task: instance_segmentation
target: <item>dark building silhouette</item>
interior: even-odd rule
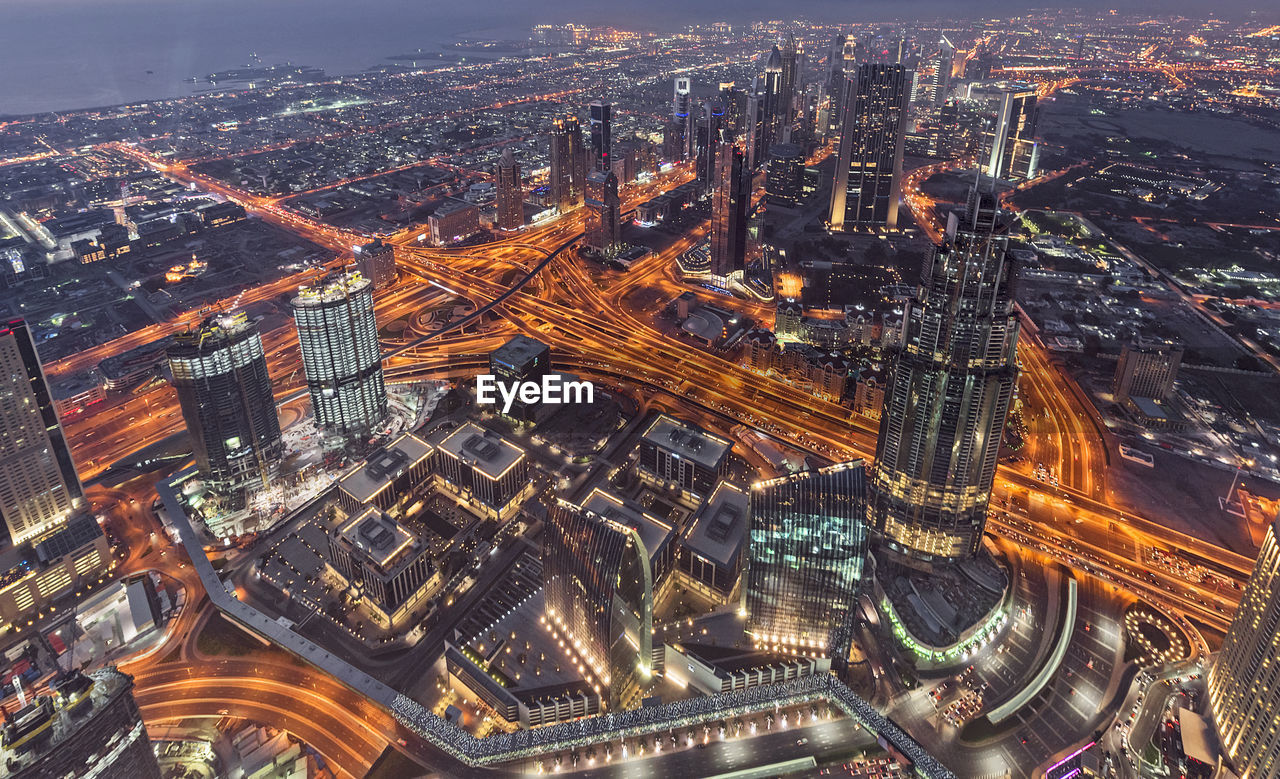
[[[550,168],[549,185],[552,202],[562,214],[582,205],[585,193],[586,175],[585,169],[586,157],[580,126],[577,118],[569,117],[555,120],[550,137]]]
[[[497,204],[496,225],[499,229],[509,231],[518,229],[524,225],[523,196],[520,165],[515,160],[512,150],[509,146],[503,152],[495,170],[497,185]]]
[[[612,148],[611,125],[612,103],[605,101],[593,101],[589,107],[590,113],[589,117],[590,127],[592,166],[592,172],[612,172]]]
[[[750,199],[751,174],[747,168],[742,150],[735,145],[726,143],[720,145],[717,179],[718,183],[713,191],[710,247],[711,274],[726,278],[735,272],[746,271],[747,216]]]
[[[792,144],[775,144],[769,155],[765,189],[766,199],[769,203],[794,208],[800,201],[802,196],[805,161],[801,148]]]
[[[611,256],[620,248],[620,205],[617,176],[611,171],[594,171],[588,178],[586,203],[588,214],[584,243],[587,248],[601,255]]]

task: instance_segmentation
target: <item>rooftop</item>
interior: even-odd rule
[[[727,482],[721,482],[691,521],[685,532],[684,543],[693,552],[722,566],[728,567],[741,552],[746,536],[748,521],[749,497],[743,490]]]
[[[522,368],[531,360],[540,355],[549,349],[548,345],[524,335],[517,335],[491,353],[491,360],[513,368]]]
[[[582,508],[636,530],[650,558],[654,557],[673,535],[673,527],[662,521],[639,506],[596,487],[582,503]]]
[[[662,413],[653,421],[642,435],[642,439],[671,452],[677,456],[691,460],[696,464],[709,469],[718,469],[731,448],[731,442]]]
[[[370,455],[364,463],[356,467],[340,479],[340,488],[358,502],[366,503],[411,467],[431,455],[434,450],[431,445],[412,434],[406,433],[382,449]]]
[[[467,463],[490,479],[498,479],[525,456],[523,450],[507,441],[495,432],[484,429],[472,422],[467,422],[439,443],[439,450]]]
[[[369,287],[372,283],[356,270],[330,274],[311,285],[300,287],[297,295],[292,302],[295,307],[316,305],[344,300],[353,294]]]
[[[399,556],[402,552],[415,546],[418,539],[415,535],[375,507],[369,507],[340,526],[336,531],[339,537],[348,544],[361,552],[365,558],[384,570],[394,567]]]

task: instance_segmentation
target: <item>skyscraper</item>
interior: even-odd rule
[[[555,120],[550,138],[550,169],[549,182],[552,200],[562,214],[582,205],[585,191],[585,152],[578,118],[568,117]]]
[[[746,155],[748,168],[752,171],[756,170],[765,158],[763,151],[767,129],[767,124],[765,112],[765,96],[761,91],[764,79],[758,77],[752,91],[746,98],[744,139],[746,143]]]
[[[828,221],[832,230],[841,231],[874,228],[896,229],[902,176],[902,160],[908,105],[908,80],[906,68],[896,64],[863,63],[858,69],[856,78],[846,79],[843,117]]]
[[[612,103],[598,100],[590,103],[590,132],[591,140],[592,170],[596,172],[610,172],[612,168],[611,145],[611,123]]]
[[[610,256],[616,252],[620,245],[620,201],[618,193],[618,179],[612,171],[595,171],[588,177],[586,205],[588,212],[584,241],[586,247],[603,256]]]
[[[29,328],[23,319],[14,319],[0,325],[0,514],[15,545],[30,540],[64,523],[73,512],[84,505],[83,492]]]
[[[508,146],[503,152],[495,170],[497,181],[497,219],[496,224],[499,229],[508,231],[519,229],[524,224],[523,195],[520,168],[514,157],[512,149]]]
[[[746,266],[747,213],[750,201],[751,174],[746,166],[742,149],[735,145],[726,143],[720,145],[718,166],[717,183],[713,191],[710,248],[711,275],[727,278],[736,271],[744,271]]]
[[[1037,120],[1037,90],[1033,85],[1016,84],[1004,86],[1000,92],[989,153],[982,170],[983,174],[1000,180],[1019,180],[1035,178],[1038,167],[1039,148],[1035,138]]]
[[[326,431],[346,436],[365,436],[386,418],[388,406],[383,374],[371,283],[357,271],[330,275],[310,286],[301,288],[292,302],[304,370],[317,426]]]
[[[862,578],[867,544],[864,462],[856,460],[757,483],[750,490],[749,554],[745,594],[748,632],[757,645],[805,653],[817,652],[840,658],[847,652],[851,623]]]
[[[1123,345],[1112,384],[1112,389],[1115,402],[1122,404],[1131,397],[1149,398],[1158,401],[1164,401],[1171,396],[1183,354],[1182,345],[1160,341],[1140,339]]]
[[[872,522],[887,549],[925,563],[975,556],[980,546],[1003,428],[1017,379],[1016,356],[1018,325],[1013,309],[1013,263],[1006,253],[1008,236],[994,195],[973,188],[964,217],[951,213],[943,242],[935,247],[915,296],[907,304],[904,339],[890,360],[871,492]]]
[[[607,684],[607,708],[614,710],[636,707],[650,676],[652,649],[653,578],[649,554],[636,528],[559,500],[550,510],[544,533],[542,554],[546,617],[578,648],[595,677]]]
[[[928,86],[928,100],[930,105],[939,106],[946,101],[950,88],[955,49],[953,44],[942,34],[939,43],[939,50],[932,56],[930,64],[931,68]]]
[[[770,52],[763,75],[759,79],[759,92],[763,97],[763,113],[761,120],[758,163],[767,158],[767,154],[773,143],[778,142],[781,138],[784,125],[784,116],[782,86],[782,56],[776,44]]]
[[[789,33],[780,53],[781,67],[779,81],[779,105],[781,122],[783,127],[788,127],[794,119],[794,106],[797,93],[800,87],[799,80],[799,54],[796,42],[793,34]],[[782,132],[774,140],[783,140]]]
[[[703,104],[703,115],[698,121],[696,128],[696,179],[700,192],[704,195],[711,192],[716,179],[716,154],[721,145],[722,125],[724,114],[723,104],[715,101],[709,101]]]
[[[845,95],[845,85],[846,79],[844,53],[847,40],[843,34],[836,34],[829,49],[828,58],[827,78],[824,89],[827,95],[828,106],[826,126],[817,128],[827,138],[838,137],[840,124],[843,114],[843,102]]]
[[[801,200],[805,161],[800,147],[792,144],[776,144],[770,152],[768,164],[765,190],[767,202],[790,208],[796,206]]]
[[[379,237],[372,242],[355,248],[354,256],[362,274],[372,282],[375,290],[380,290],[393,284],[397,276],[397,268],[394,255],[393,244],[384,243]]]
[[[256,325],[241,312],[210,317],[197,327],[176,336],[166,352],[180,406],[191,439],[197,467],[210,488],[235,502],[245,487],[267,487],[282,450],[281,432],[261,338]]]
[[[692,148],[694,141],[694,126],[696,118],[693,109],[693,101],[691,93],[691,78],[681,76],[674,79],[673,110],[673,124],[681,142],[681,158],[686,158],[692,154]]]
[[[1268,527],[1257,559],[1216,661],[1209,667],[1207,683],[1210,706],[1224,750],[1237,774],[1243,779],[1259,779],[1280,775],[1280,734],[1275,727],[1280,715],[1280,685],[1276,682],[1280,668],[1280,516]]]

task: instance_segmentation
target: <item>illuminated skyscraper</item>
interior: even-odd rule
[[[794,119],[794,106],[797,93],[800,87],[799,80],[799,54],[796,42],[793,34],[789,33],[780,54],[781,67],[779,79],[779,108],[782,127],[788,127]],[[781,132],[775,137],[775,141],[786,140]]]
[[[561,501],[551,507],[544,532],[542,555],[546,616],[560,633],[565,633],[584,659],[590,673],[607,686],[607,709],[636,708],[651,675],[652,641],[653,577],[649,554],[637,530],[628,525]]]
[[[1280,733],[1275,725],[1280,719],[1280,516],[1268,528],[1256,562],[1217,659],[1209,669],[1207,682],[1210,705],[1223,746],[1237,775],[1244,779],[1261,779],[1280,775]]]
[[[1035,138],[1037,119],[1037,91],[1035,85],[1008,85],[1001,90],[988,157],[982,169],[983,174],[1000,180],[1021,180],[1035,178],[1038,167],[1039,148]]]
[[[83,493],[30,331],[24,319],[14,319],[0,325],[0,515],[14,544],[21,544],[64,523],[74,510],[84,505]]]
[[[807,653],[817,651],[841,658],[847,650],[852,619],[864,568],[868,536],[865,524],[865,474],[861,459],[758,483],[751,487],[748,566],[745,593],[748,631],[757,645]]]
[[[855,78],[846,79],[844,109],[828,220],[832,230],[841,231],[874,228],[896,229],[902,177],[902,160],[907,115],[909,82],[906,69],[898,64],[863,63],[859,67]]]
[[[784,114],[782,88],[782,56],[776,44],[769,54],[764,73],[758,79],[758,91],[763,97],[762,113],[760,127],[759,156],[757,163],[767,159],[768,152],[774,142],[780,142],[784,124]]]
[[[585,192],[585,151],[578,119],[569,117],[555,120],[550,138],[550,168],[549,183],[552,201],[562,214],[582,205]]]
[[[503,152],[495,170],[497,181],[497,215],[496,226],[502,230],[517,230],[524,224],[523,199],[523,192],[519,165],[516,161],[511,148],[507,147]]]
[[[796,206],[801,200],[805,162],[802,151],[799,146],[791,144],[776,144],[770,153],[767,170],[766,187],[766,198],[768,202],[790,208]]]
[[[929,63],[931,68],[928,84],[928,92],[926,96],[931,105],[940,106],[945,102],[950,88],[955,49],[953,44],[944,35],[940,38],[938,51],[934,54]]]
[[[590,113],[589,117],[591,142],[592,172],[612,172],[611,120],[612,103],[598,100],[591,103],[589,107]]]
[[[735,145],[726,143],[719,145],[717,183],[713,191],[710,246],[711,275],[727,278],[735,272],[746,271],[747,214],[750,202],[751,175],[746,166],[742,150]]]
[[[703,105],[703,115],[698,121],[696,127],[696,181],[702,194],[710,193],[716,178],[716,156],[721,143],[724,108],[720,102],[708,102]]]
[[[675,78],[674,84],[673,107],[673,123],[679,136],[681,144],[681,157],[686,158],[692,154],[692,148],[694,141],[694,126],[696,118],[693,108],[693,101],[691,93],[691,78],[681,76]]]
[[[191,439],[197,467],[211,490],[235,501],[245,487],[266,487],[276,468],[282,449],[281,431],[258,327],[241,312],[207,318],[200,326],[176,336],[166,352],[182,413]]]
[[[388,408],[371,284],[358,271],[331,275],[310,286],[301,288],[292,302],[303,366],[317,426],[326,431],[346,436],[364,436],[385,420]]]
[[[595,171],[588,177],[586,206],[588,210],[588,215],[584,240],[584,245],[600,255],[612,256],[620,246],[620,201],[618,193],[618,180],[612,171]]]
[[[871,520],[888,550],[925,562],[973,557],[980,547],[1003,428],[1017,380],[1016,351],[1018,324],[1012,305],[1013,261],[1007,254],[1007,232],[993,194],[973,189],[964,217],[951,213],[943,242],[935,247],[915,296],[908,303],[903,341],[891,358],[886,384],[871,497]]]

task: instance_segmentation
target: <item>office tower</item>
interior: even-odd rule
[[[449,489],[469,502],[473,509],[495,519],[505,520],[515,513],[528,495],[530,486],[529,461],[524,451],[494,432],[468,421],[439,443],[436,460],[437,472]]]
[[[1209,669],[1207,677],[1208,697],[1222,745],[1237,775],[1245,779],[1259,779],[1280,775],[1280,735],[1275,724],[1280,718],[1280,686],[1277,682],[1277,672],[1280,668],[1280,519],[1279,515],[1268,527],[1256,562],[1218,656]]]
[[[132,692],[133,680],[112,665],[86,674],[76,671],[59,673],[50,684],[50,694],[40,695],[16,712],[5,712],[0,760],[6,768],[5,776],[15,779],[34,779],[46,777],[127,777],[131,779],[160,779],[161,772]]]
[[[495,174],[497,182],[496,225],[499,229],[506,231],[517,230],[524,225],[523,192],[519,164],[516,162],[512,148],[505,148],[495,169]]]
[[[83,492],[30,331],[24,319],[14,319],[0,325],[0,512],[13,544],[21,544],[63,524],[75,510],[84,506]]]
[[[585,191],[585,155],[579,123],[576,118],[570,117],[555,120],[550,138],[550,166],[549,183],[551,200],[562,214],[582,205]]]
[[[937,121],[930,130],[929,143],[929,150],[932,155],[943,157],[951,157],[965,147],[966,138],[960,127],[958,101],[951,99],[943,103],[939,109]]]
[[[880,228],[896,230],[902,175],[902,159],[908,107],[908,76],[905,67],[895,64],[864,63],[858,67],[856,78],[846,79],[844,109],[829,215],[830,229],[837,231]]]
[[[724,113],[723,105],[718,102],[708,102],[703,105],[703,115],[697,123],[696,164],[696,180],[700,193],[704,195],[711,192],[716,180],[716,156],[721,144],[721,130]]]
[[[591,139],[592,171],[608,173],[612,171],[611,142],[611,123],[612,103],[598,100],[590,103],[590,135]]]
[[[198,470],[212,491],[235,499],[243,488],[267,487],[282,450],[281,432],[262,342],[257,327],[243,312],[208,317],[200,326],[175,336],[166,352],[179,402],[191,441]]]
[[[412,611],[424,601],[440,578],[433,576],[437,573],[428,545],[414,532],[373,505],[331,530],[328,535],[329,566],[333,574],[342,581],[343,588],[358,596],[375,623],[384,629],[397,629],[406,625]]]
[[[767,125],[765,113],[765,96],[759,91],[762,87],[762,80],[758,77],[752,91],[746,98],[744,138],[747,144],[746,151],[747,164],[750,171],[755,171],[765,158],[763,151],[767,129]]]
[[[302,287],[291,303],[297,329],[302,362],[317,426],[325,431],[345,436],[365,436],[385,420],[388,409],[371,283],[358,272],[330,274],[311,286]]]
[[[354,257],[359,270],[365,277],[371,281],[375,290],[382,290],[395,282],[397,275],[397,268],[394,255],[393,246],[377,238],[372,242],[356,247],[354,251]]]
[[[938,51],[932,57],[930,63],[930,73],[927,98],[930,105],[939,106],[945,102],[950,89],[951,79],[955,49],[952,43],[944,35],[940,38]]]
[[[588,212],[584,241],[586,247],[603,256],[612,256],[620,247],[620,205],[617,176],[611,171],[595,171],[588,177],[586,205]]]
[[[761,119],[761,139],[759,145],[759,161],[766,159],[772,144],[781,140],[784,124],[784,116],[782,88],[782,56],[776,44],[770,52],[764,72],[760,78],[759,92],[763,97],[763,113]]]
[[[863,461],[856,460],[753,484],[750,493],[749,545],[745,594],[747,630],[756,645],[782,651],[825,654],[842,659],[848,651],[852,619],[863,574],[867,545],[867,531],[865,526],[866,486]]]
[[[694,127],[696,119],[691,92],[691,79],[687,77],[676,77],[674,82],[673,111],[672,117],[673,129],[678,135],[680,139],[680,159],[691,157],[694,140]]]
[[[848,38],[842,34],[837,34],[833,40],[828,53],[828,64],[825,88],[827,103],[826,124],[817,129],[826,138],[838,138],[840,125],[843,114],[843,104],[846,78],[844,52]]]
[[[724,108],[724,115],[722,129],[722,138],[736,142],[740,141],[745,122],[746,102],[746,92],[738,87],[732,82],[720,84],[720,101]]]
[[[717,181],[713,194],[711,224],[710,251],[711,275],[726,279],[736,272],[742,273],[746,267],[747,215],[751,197],[751,176],[746,167],[743,152],[738,146],[731,144],[720,144]]]
[[[1037,113],[1037,91],[1033,85],[1012,85],[1001,88],[989,154],[982,170],[983,174],[997,179],[1014,181],[1035,178],[1038,166],[1038,144],[1035,140]]]
[[[1144,339],[1139,340],[1123,345],[1112,384],[1112,390],[1115,402],[1122,404],[1131,397],[1148,398],[1159,402],[1166,400],[1171,396],[1183,354],[1182,345]]]
[[[801,200],[805,161],[800,147],[792,144],[776,144],[770,152],[767,170],[765,193],[768,202],[790,208],[796,206]]]
[[[795,117],[794,107],[796,96],[800,88],[798,63],[799,55],[795,39],[793,34],[789,33],[780,54],[779,101],[780,118],[783,126],[789,126]],[[774,139],[781,140],[781,133]]]
[[[542,555],[546,616],[583,658],[590,673],[607,686],[607,710],[636,708],[650,679],[652,656],[653,581],[649,554],[636,528],[559,500],[550,510],[544,532]]]
[[[974,556],[980,547],[1003,428],[1017,379],[1016,352],[1018,325],[1013,309],[1014,264],[1007,254],[1007,229],[993,194],[974,188],[964,215],[950,214],[944,240],[934,248],[916,295],[907,304],[903,342],[891,357],[877,447],[877,464],[871,492],[873,525],[887,549],[926,563]]]

